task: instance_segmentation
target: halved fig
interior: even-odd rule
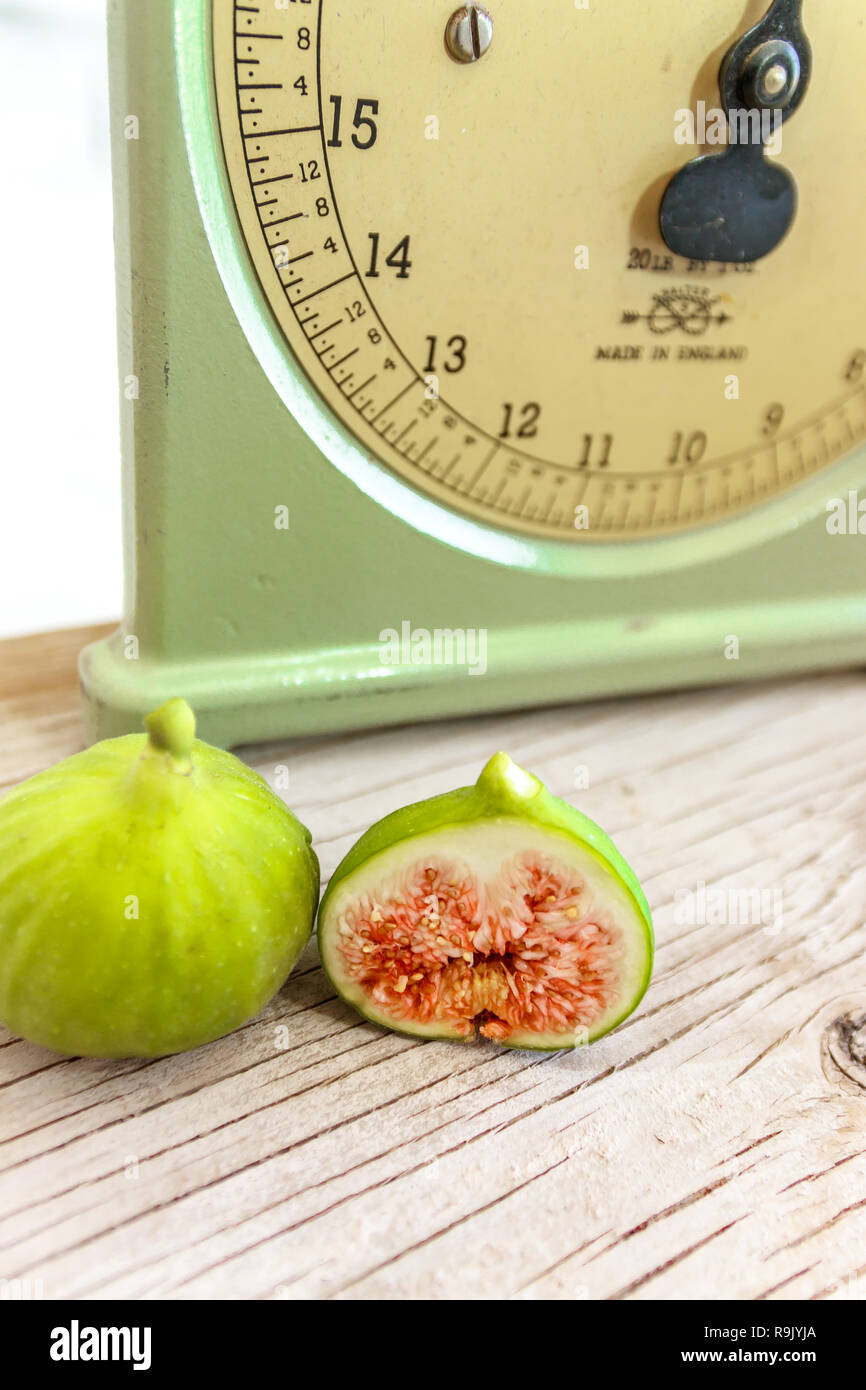
[[[324,968],[340,995],[371,1021],[398,1031],[430,1038],[471,1041],[477,1033],[509,1047],[554,1050],[591,1042],[617,1026],[634,1010],[648,987],[654,955],[650,909],[636,877],[605,833],[589,819],[548,792],[541,782],[498,752],[485,767],[477,784],[406,807],[378,822],[359,840],[334,873],[319,910],[319,945]]]

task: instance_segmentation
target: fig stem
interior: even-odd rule
[[[493,796],[511,801],[525,801],[534,796],[542,789],[542,785],[536,777],[520,768],[506,753],[499,751],[490,759],[482,771],[478,785]]]
[[[144,724],[149,736],[149,746],[152,751],[167,752],[178,765],[187,768],[191,765],[191,753],[196,730],[195,714],[185,699],[177,697],[169,700],[145,717]]]

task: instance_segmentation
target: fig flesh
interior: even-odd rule
[[[340,995],[370,1020],[401,1032],[431,1038],[472,1040],[477,1033],[509,1047],[554,1050],[592,1042],[618,1025],[636,1008],[648,985],[654,956],[650,909],[634,873],[601,829],[500,753],[489,761],[477,784],[404,808],[374,825],[351,850],[333,875],[319,910],[319,946],[324,968]]]

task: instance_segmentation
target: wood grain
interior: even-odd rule
[[[291,805],[312,830],[325,877],[368,823],[395,806],[472,780],[490,752],[501,746],[607,827],[644,881],[656,918],[658,953],[654,982],[637,1015],[593,1048],[547,1056],[406,1040],[364,1023],[332,995],[311,945],[281,994],[257,1020],[228,1038],[188,1055],[150,1063],[62,1059],[0,1033],[0,1280],[25,1280],[44,1297],[437,1299],[862,1298],[866,1292],[866,1096],[858,1063],[840,1067],[838,1051],[866,1012],[866,704],[861,673],[551,710],[259,748],[246,756],[271,781],[288,766]],[[9,785],[81,746],[74,655],[93,631],[0,643],[0,786]],[[687,921],[682,898],[702,883],[727,895],[762,891],[766,906],[752,922]],[[578,768],[588,771],[589,787],[574,791]]]

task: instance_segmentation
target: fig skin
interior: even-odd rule
[[[589,1043],[617,1028],[637,1007],[650,985],[655,945],[651,911],[640,882],[609,836],[594,821],[551,793],[538,778],[516,765],[506,753],[499,751],[488,761],[475,785],[461,788],[404,807],[379,820],[360,838],[334,871],[320,903],[318,917],[318,945],[323,967],[335,990],[361,1015],[381,1027],[418,1038],[471,1042],[473,1038],[458,1039],[443,1026],[440,1032],[384,1020],[381,1014],[367,1011],[362,1000],[348,997],[331,959],[327,916],[330,901],[340,885],[398,844],[418,839],[421,854],[421,839],[438,831],[453,829],[459,844],[459,827],[484,821],[491,823],[522,821],[572,841],[576,841],[617,879],[633,903],[644,933],[646,964],[638,989],[625,1003],[620,1014],[597,1031],[590,1031]],[[501,1046],[548,1052],[568,1047],[567,1041],[528,1040],[523,1033],[519,1041],[502,1040]]]
[[[319,868],[309,833],[261,777],[231,755],[194,738],[194,715],[185,701],[171,700],[145,721],[150,733],[106,740],[29,779],[0,800],[0,1021],[16,1035],[66,1055],[152,1058],[196,1048],[233,1030],[257,1014],[281,986],[311,934],[319,888]]]

